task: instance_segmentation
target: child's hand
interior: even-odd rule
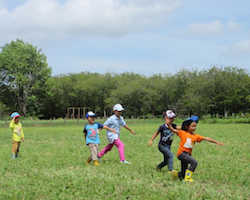
[[[24,142],[24,138],[21,138],[22,142]]]
[[[152,146],[153,142],[151,138],[148,143],[148,146]]]
[[[116,134],[116,130],[114,129],[113,128],[111,132],[114,134]]]
[[[224,144],[225,143],[217,142],[217,145],[223,146]]]
[[[132,133],[130,134],[136,135],[136,134],[133,130],[129,131]]]

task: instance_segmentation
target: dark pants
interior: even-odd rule
[[[178,157],[178,158],[181,162],[181,170],[178,174],[178,175],[181,180],[184,179],[185,175],[186,169],[188,169],[193,172],[194,172],[198,164],[196,160],[189,154],[186,152],[181,153]]]
[[[159,169],[160,169],[165,166],[168,165],[169,172],[170,171],[174,170],[173,169],[173,155],[170,149],[171,147],[171,145],[165,145],[159,144],[158,147],[159,151],[163,154],[164,159],[163,162],[162,162],[156,167]]]

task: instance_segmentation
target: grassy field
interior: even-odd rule
[[[193,177],[195,182],[190,184],[184,183],[177,180],[173,180],[167,172],[167,166],[161,173],[155,170],[156,165],[162,161],[162,156],[157,147],[158,137],[151,148],[147,146],[147,142],[154,132],[163,121],[159,120],[134,120],[127,124],[137,132],[136,136],[132,135],[123,128],[121,132],[121,138],[125,145],[125,151],[126,159],[132,163],[131,165],[121,165],[119,161],[118,152],[116,148],[104,156],[99,167],[84,164],[89,154],[89,150],[83,143],[82,127],[85,121],[75,124],[51,126],[47,124],[36,126],[24,126],[25,141],[22,145],[20,158],[11,160],[11,136],[9,128],[0,128],[0,154],[1,164],[0,171],[0,199],[6,200],[11,199],[33,199],[37,200],[42,199],[54,200],[61,199],[70,200],[87,199],[91,200],[98,199],[138,199],[142,200],[153,199],[159,200],[164,199],[182,200],[189,199],[211,199],[216,200],[223,199],[250,199],[250,124],[210,124],[202,122],[198,125],[197,133],[213,138],[224,143],[226,146],[217,146],[213,144],[204,142],[196,145],[193,151],[193,155],[199,163]],[[107,144],[105,131],[101,131],[101,149]],[[175,136],[172,148],[173,153],[176,154],[179,138]],[[175,156],[174,163],[174,169],[180,169],[180,164]]]

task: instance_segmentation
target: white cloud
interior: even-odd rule
[[[227,27],[229,31],[239,31],[241,29],[241,25],[233,21],[229,21],[227,24]]]
[[[3,7],[0,7],[0,24],[1,28],[0,39],[7,39],[7,36],[11,37],[40,38],[58,38],[67,36],[67,37],[88,35],[109,36],[120,36],[128,33],[141,31],[148,27],[151,27],[165,22],[168,15],[180,6],[180,0],[100,0],[66,0],[63,4],[58,1],[60,0],[45,0],[41,1],[33,0],[26,0],[23,4],[10,11]],[[2,1],[0,0],[0,6]]]
[[[240,41],[236,43],[232,46],[232,50],[235,52],[239,53],[248,54],[250,53],[250,40],[242,40],[244,41]]]
[[[191,24],[188,27],[188,32],[195,35],[201,35],[199,36],[206,35],[218,35],[222,34],[224,30],[224,26],[221,21],[217,20],[209,23]]]
[[[227,34],[227,35],[232,33],[241,31],[241,25],[238,23],[234,21],[229,21],[223,22],[219,20],[215,20],[207,23],[197,23],[189,24],[186,33],[188,35],[201,37],[206,36],[204,37],[210,36],[208,37],[217,36],[221,36]]]

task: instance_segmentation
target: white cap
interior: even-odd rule
[[[86,118],[91,117],[96,117],[96,114],[94,112],[90,111],[86,114]]]
[[[114,104],[113,111],[123,111],[124,109],[121,104],[116,104],[115,106]]]
[[[166,113],[166,117],[169,118],[175,118],[176,116],[176,114],[171,110],[167,110]]]

